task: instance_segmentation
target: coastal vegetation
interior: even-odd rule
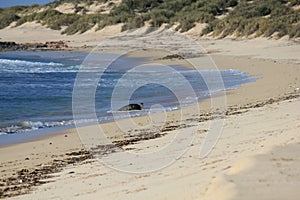
[[[120,3],[116,4],[114,0],[58,0],[43,6],[18,6],[2,9],[0,9],[0,29],[4,28],[15,22],[17,27],[27,22],[36,22],[55,30],[61,30],[61,34],[69,34],[82,33],[94,27],[99,30],[106,26],[123,23],[123,31],[130,29],[142,27],[147,23],[153,26],[158,27],[164,24],[171,26],[175,25],[177,31],[184,32],[188,31],[198,23],[207,25],[201,35],[211,35],[217,37],[235,36],[238,37],[250,36],[255,37],[261,36],[270,37],[270,36],[279,38],[287,35],[291,38],[295,38],[300,37],[300,0],[194,0],[124,0]],[[74,5],[74,13],[65,13],[55,8],[67,3]],[[105,3],[109,12],[104,12],[101,10],[89,12],[88,7]]]

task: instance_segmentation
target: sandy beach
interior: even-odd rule
[[[223,124],[220,137],[211,152],[204,158],[199,157],[201,147],[211,129],[211,124],[218,119],[213,114],[212,100],[208,99],[196,105],[188,106],[178,110],[102,124],[101,127],[108,137],[118,147],[130,153],[143,154],[159,151],[169,144],[179,132],[183,136],[180,142],[185,143],[193,134],[194,138],[183,155],[175,159],[173,163],[161,169],[146,173],[128,173],[110,168],[87,151],[77,132],[96,133],[100,129],[96,125],[56,132],[39,140],[7,146],[0,148],[0,197],[12,199],[185,199],[251,199],[259,197],[261,199],[298,199],[299,193],[297,189],[300,184],[299,163],[300,99],[300,61],[299,57],[300,47],[297,42],[286,40],[269,40],[264,38],[236,40],[228,39],[217,40],[209,38],[197,38],[198,43],[207,51],[207,56],[211,57],[218,69],[232,69],[242,71],[258,79],[254,82],[248,83],[236,89],[226,92],[226,106],[222,116]],[[120,27],[109,27],[106,33],[92,31],[82,35],[62,36],[45,28],[32,28],[37,24],[26,24],[16,28],[6,28],[0,31],[0,39],[7,41],[24,42],[42,42],[50,40],[67,40],[72,50],[86,51],[100,43],[109,35],[117,34]],[[181,50],[177,48],[165,54],[147,50],[143,55],[156,62],[171,52],[190,56],[193,48]],[[119,151],[107,146],[102,146],[100,158],[109,159],[117,164]],[[161,49],[169,41],[161,37],[153,46]],[[165,64],[187,64],[177,59],[161,61]],[[163,123],[156,126],[149,126],[154,119],[166,119]],[[141,127],[136,129],[130,126],[121,126],[117,124],[131,124],[132,120]],[[101,49],[105,51],[121,51],[113,48],[118,44],[117,39],[110,49]],[[25,37],[18,36],[20,32],[27,33],[31,32]],[[128,56],[139,57],[138,52],[133,52]],[[39,41],[35,40],[42,31],[43,36]],[[203,69],[203,66],[193,65],[198,69]],[[168,160],[163,154],[159,159]],[[135,165],[129,160],[127,165]],[[191,62],[198,57],[191,57]],[[160,162],[154,159],[153,163]]]

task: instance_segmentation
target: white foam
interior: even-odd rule
[[[5,132],[1,132],[0,130],[0,135],[4,135],[8,133]]]
[[[36,62],[21,60],[0,59],[0,72],[4,72],[23,73],[41,73],[62,72],[77,72],[80,67],[79,65],[69,66],[65,66],[65,65],[61,63],[51,62]]]
[[[0,59],[0,64],[14,65],[17,66],[15,65],[30,66],[62,66],[64,65],[60,63],[50,62],[36,62],[21,60],[16,60],[4,59]]]

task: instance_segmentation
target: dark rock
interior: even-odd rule
[[[175,59],[179,59],[180,60],[184,59],[181,55],[175,54],[171,54],[173,55],[168,55],[160,59],[162,60]]]

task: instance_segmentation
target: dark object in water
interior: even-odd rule
[[[123,107],[119,109],[119,111],[123,111],[138,110],[142,110],[144,106],[144,104],[142,103],[138,104],[130,104]]]

